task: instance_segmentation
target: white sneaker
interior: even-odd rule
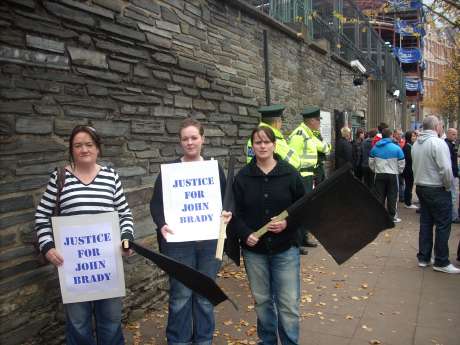
[[[430,262],[419,261],[418,264],[418,266],[424,268],[434,264],[435,260],[435,258],[433,257],[431,257]]]
[[[412,204],[410,205],[404,205],[405,208],[410,209],[418,209],[418,207],[416,205]]]
[[[451,264],[448,265],[443,267],[433,266],[433,270],[446,273],[455,274],[460,274],[460,269]]]
[[[398,223],[401,222],[401,219],[397,217],[396,216],[393,220],[394,223]]]

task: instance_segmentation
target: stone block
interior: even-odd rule
[[[73,63],[77,65],[81,65],[106,69],[108,68],[108,66],[105,54],[98,52],[80,48],[74,47],[67,47],[70,56]]]
[[[180,67],[186,70],[196,72],[198,73],[205,74],[206,70],[205,65],[201,63],[195,61],[191,59],[179,56],[179,67]]]
[[[127,7],[124,12],[124,16],[133,20],[135,24],[136,28],[139,22],[144,23],[148,25],[152,25],[156,24],[154,19],[147,16],[139,13],[133,10],[132,9],[132,5],[131,7]]]
[[[128,149],[134,151],[140,151],[145,150],[151,146],[147,143],[148,142],[137,140],[132,140],[128,141]]]
[[[88,84],[87,87],[87,91],[89,95],[96,96],[107,96],[109,93],[108,89],[105,87],[97,85],[92,84]],[[110,61],[109,64],[110,66]]]
[[[47,1],[43,2],[47,10],[57,17],[72,21],[90,27],[94,27],[96,22],[91,16],[86,13],[77,10],[71,9],[66,6],[63,6],[59,4]]]
[[[177,57],[171,54],[169,54],[157,52],[157,53],[151,55],[157,61],[164,64],[173,64],[173,65],[177,64]]]
[[[258,117],[244,116],[236,115],[232,115],[232,121],[238,123],[259,124],[259,120]]]
[[[70,135],[70,134],[74,127],[80,124],[82,124],[82,120],[80,119],[70,120],[66,120],[58,118],[56,118],[54,124],[55,129],[55,133],[59,135],[66,136]]]
[[[128,137],[130,130],[130,126],[128,122],[118,122],[98,121],[93,121],[94,126],[97,130],[100,135],[104,137]]]
[[[139,7],[151,12],[159,14],[160,12],[160,5],[157,4],[157,2],[154,2],[150,0],[135,0],[131,1],[132,4]]]
[[[183,120],[172,119],[166,121],[166,129],[169,134],[178,134],[182,121]]]
[[[200,93],[203,98],[209,100],[215,100],[219,101],[223,99],[223,95],[221,93],[215,92],[201,91]]]
[[[138,26],[141,31],[143,31],[148,32],[157,36],[159,36],[163,37],[167,39],[172,39],[172,34],[168,31],[160,29],[154,26],[148,25],[146,25],[142,23],[138,23]]]
[[[195,79],[195,83],[198,88],[202,89],[206,89],[210,88],[210,82],[202,77],[196,76]]]
[[[221,137],[225,136],[225,134],[220,128],[206,127],[205,133],[206,131],[206,137]]]
[[[64,106],[64,113],[66,116],[75,117],[86,118],[105,119],[107,116],[107,112],[103,110],[79,107],[71,106]]]
[[[156,24],[159,29],[168,31],[172,32],[181,33],[180,25],[172,23],[170,23],[166,21],[157,20],[156,23]]]
[[[171,80],[171,76],[168,72],[156,70],[152,70],[153,76],[158,79],[162,80],[166,80],[170,81]]]
[[[16,132],[20,134],[51,134],[53,127],[53,123],[52,119],[32,117],[21,117],[16,120]]]
[[[110,19],[114,19],[114,15],[113,12],[100,7],[87,5],[81,2],[72,0],[60,0],[60,2],[66,5],[94,14]]]
[[[123,26],[110,23],[105,21],[101,21],[99,24],[100,29],[104,31],[109,32],[116,35],[126,37],[130,39],[131,39],[144,42],[146,40],[145,37],[144,33]]]
[[[63,54],[65,50],[64,43],[62,42],[35,36],[27,34],[26,37],[26,45],[31,48],[34,48],[49,51]]]
[[[171,145],[170,145],[163,147],[160,151],[162,156],[173,156],[175,153],[175,147]]]
[[[161,155],[160,154],[158,149],[150,149],[152,150],[141,151],[137,151],[135,154],[137,158],[144,159],[153,158],[157,158]]]
[[[25,99],[41,99],[42,97],[43,96],[39,93],[34,91],[24,89],[20,89],[16,88],[17,89],[0,89],[0,97],[12,100]]]
[[[52,36],[66,39],[70,39],[79,36],[75,31],[66,29],[62,27],[48,23],[41,22],[25,18],[17,17],[15,20],[15,25],[22,29],[26,31],[37,32],[43,34]]]
[[[225,134],[225,135],[230,136],[236,136],[238,133],[238,126],[233,124],[225,124],[223,125],[219,125],[219,126]]]
[[[195,6],[189,3],[185,3],[185,11],[187,11],[199,17],[201,17],[202,13],[201,12],[201,8],[197,6]]]
[[[131,70],[131,66],[130,64],[115,60],[109,59],[108,64],[110,69],[124,74],[129,74]]]
[[[17,176],[32,175],[50,175],[59,163],[55,162],[54,162],[49,164],[44,164],[28,166],[20,167],[15,169],[15,173]],[[70,135],[70,131],[65,134]]]
[[[206,147],[205,149],[205,153],[207,157],[211,157],[228,156],[229,154],[229,149],[227,148],[210,147]]]
[[[39,136],[26,138],[17,136],[19,137],[13,137],[10,143],[3,143],[0,146],[0,155],[6,155],[30,153],[45,152],[61,152],[67,149],[67,147],[57,140],[51,138],[43,137]]]
[[[14,113],[25,114],[29,114],[33,112],[33,106],[32,108],[33,103],[21,101],[11,101],[7,102],[2,102],[0,109],[0,113]]]
[[[123,1],[121,0],[93,0],[93,3],[113,11],[121,13],[120,12],[122,11],[123,7]]]
[[[183,91],[186,96],[188,96],[195,97],[199,95],[199,91],[197,89],[193,88],[183,87]]]
[[[147,41],[152,44],[159,47],[167,49],[170,49],[172,46],[172,41],[166,38],[161,37],[150,33],[146,33]]]
[[[48,54],[40,52],[21,49],[4,46],[0,46],[0,61],[4,61],[33,66],[50,68],[61,69],[69,69],[69,62],[67,57],[60,55]]]
[[[132,121],[132,125],[131,128],[133,133],[152,134],[160,134],[164,133],[165,129],[163,120],[146,120],[142,121]]]
[[[133,57],[137,59],[141,59],[148,60],[149,58],[149,54],[143,50],[131,48],[119,45],[111,42],[98,39],[94,38],[96,46],[96,47],[103,50],[107,50],[118,54],[127,55]]]
[[[187,85],[190,86],[194,86],[195,84],[195,82],[193,78],[187,77],[180,75],[173,74],[173,81],[179,84]]]
[[[180,22],[178,15],[173,11],[166,7],[162,6],[161,7],[161,15],[163,19],[167,21],[175,24],[179,24]]]
[[[212,102],[200,99],[194,99],[193,102],[193,107],[194,109],[203,110],[213,111],[216,110],[216,107]]]
[[[39,114],[44,115],[56,115],[60,114],[60,110],[58,106],[52,105],[44,105],[38,104],[33,106],[34,110]]]
[[[202,41],[206,41],[207,35],[206,36],[206,31],[195,28],[197,27],[190,26],[189,30],[189,34],[197,38]]]
[[[151,76],[152,75],[151,72],[145,65],[141,64],[138,64],[134,66],[134,75],[138,77],[145,78],[147,78]]]
[[[219,105],[219,110],[224,113],[236,114],[238,113],[237,106],[228,102],[221,102]]]
[[[150,111],[148,107],[139,105],[132,105],[126,104],[128,105],[123,105],[120,110],[120,111],[122,114],[133,115],[150,115]]]
[[[137,23],[138,23],[137,19],[133,19],[128,17],[125,15],[116,15],[116,20],[115,18],[116,23],[117,23],[123,26],[128,27],[135,29],[137,29],[138,28]],[[131,42],[130,43],[131,45]]]
[[[241,115],[248,115],[248,112],[246,107],[242,106],[238,106],[238,114]]]
[[[0,229],[4,229],[9,227],[34,220],[35,212],[36,211],[33,211],[29,212],[22,212],[18,214],[0,218]]]
[[[25,196],[14,197],[0,200],[0,214],[4,214],[8,212],[16,211],[25,209],[32,208],[34,207],[33,200],[31,195],[23,195]]]
[[[113,99],[127,103],[138,104],[160,104],[161,102],[161,98],[155,96],[143,95],[120,94],[119,94],[112,94],[111,96]]]
[[[174,84],[167,84],[167,90],[170,92],[178,92],[182,90],[183,89],[179,86]]]
[[[127,177],[140,176],[145,175],[147,171],[143,168],[139,166],[134,166],[132,167],[123,167],[117,168],[117,171],[120,177]]]
[[[13,115],[8,115],[2,114],[0,117],[0,135],[6,137],[11,136],[14,134],[15,126],[15,116]]]
[[[181,96],[175,95],[174,98],[174,105],[179,108],[191,108],[192,106],[192,98],[188,97]]]
[[[120,75],[111,72],[101,71],[94,70],[80,67],[76,68],[77,72],[86,76],[91,77],[96,79],[100,79],[111,82],[115,83],[119,83],[123,79],[121,79]]]

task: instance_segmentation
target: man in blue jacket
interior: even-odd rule
[[[396,210],[398,191],[398,177],[404,169],[405,165],[405,161],[403,152],[400,147],[393,142],[392,137],[392,132],[389,128],[382,129],[382,139],[378,141],[372,149],[369,156],[369,167],[375,174],[375,189],[383,205],[385,205],[386,200],[388,213],[393,217],[395,223],[401,222],[401,219],[397,217]]]

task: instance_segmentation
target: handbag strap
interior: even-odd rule
[[[57,184],[56,202],[53,214],[55,216],[59,216],[60,214],[60,198],[65,182],[65,168],[60,166],[57,170],[57,177],[56,186]]]

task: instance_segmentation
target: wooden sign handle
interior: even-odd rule
[[[259,238],[265,234],[268,230],[268,225],[270,222],[266,224],[261,228],[255,232],[255,236],[258,238]],[[274,220],[278,221],[286,219],[289,215],[287,211],[288,210],[285,210],[274,218]]]
[[[220,226],[219,237],[217,243],[215,258],[221,261],[222,261],[223,257],[225,238],[226,240],[226,230],[227,224],[224,223],[224,221],[223,217],[221,217]]]

